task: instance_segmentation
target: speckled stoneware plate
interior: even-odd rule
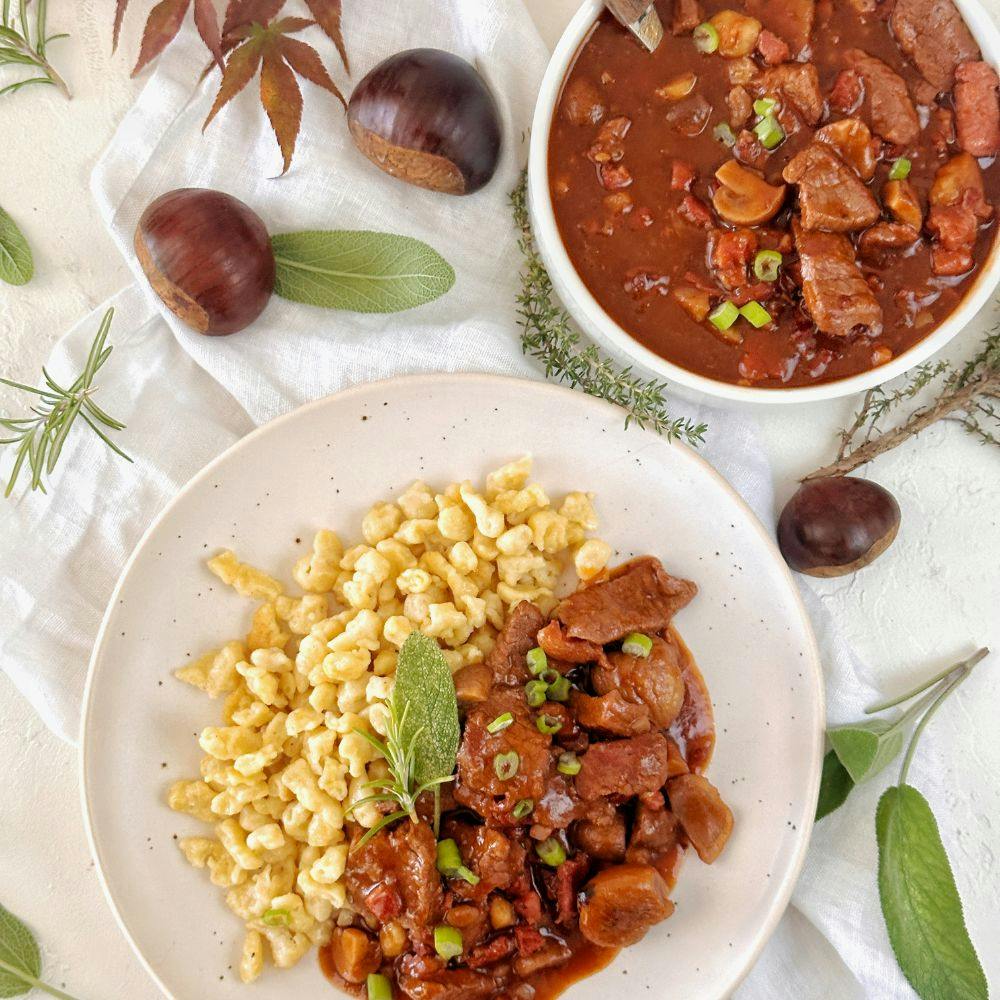
[[[718,745],[708,773],[735,812],[736,828],[725,854],[711,867],[689,858],[675,892],[677,913],[603,971],[569,989],[573,1000],[602,1000],[622,989],[633,997],[709,1000],[727,995],[750,968],[787,904],[809,840],[820,774],[824,717],[821,675],[815,643],[795,586],[769,536],[732,489],[694,452],[623,424],[622,412],[582,394],[545,384],[470,375],[439,375],[370,384],[315,402],[251,434],[195,477],[153,524],[126,567],[109,607],[92,661],[81,740],[84,808],[96,864],[123,930],[165,995],[184,1000],[339,996],[322,977],[314,954],[290,972],[267,971],[253,987],[243,987],[235,974],[243,928],[204,873],[187,867],[173,840],[205,828],[163,804],[169,782],[198,774],[197,733],[218,720],[219,704],[172,678],[171,670],[193,655],[246,632],[251,606],[219,583],[203,566],[205,555],[224,547],[286,579],[303,540],[322,525],[358,538],[362,513],[376,500],[394,496],[417,476],[438,485],[484,473],[528,451],[535,456],[535,476],[551,494],[579,488],[596,492],[601,531],[621,559],[644,552],[660,556],[671,571],[697,581],[701,594],[675,621],[701,666],[715,703]]]

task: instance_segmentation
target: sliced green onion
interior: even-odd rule
[[[446,960],[460,956],[464,950],[464,944],[461,932],[457,928],[446,925],[440,925],[434,928],[434,943],[437,954]]]
[[[439,872],[445,875],[453,875],[464,864],[456,841],[450,838],[439,841],[437,847],[436,865]]]
[[[713,137],[718,141],[729,147],[736,145],[737,138],[729,124],[724,122],[715,126],[713,130]]]
[[[696,27],[693,32],[693,39],[696,49],[700,52],[708,54],[715,52],[718,49],[720,40],[718,31],[710,22],[704,22]]]
[[[287,926],[290,922],[290,911],[286,909],[269,909],[263,913],[261,920],[265,925],[270,927]]]
[[[912,164],[908,158],[904,157],[900,157],[894,161],[891,168],[888,176],[890,180],[897,181],[903,180],[907,178],[911,172]]]
[[[785,134],[778,120],[772,115],[768,115],[755,125],[753,131],[765,149],[771,150],[777,147],[785,138]]]
[[[753,109],[756,114],[761,117],[765,117],[771,114],[777,106],[778,101],[774,98],[762,98],[754,101],[753,105]]]
[[[527,664],[530,672],[533,676],[538,676],[546,669],[548,664],[547,657],[543,649],[536,647],[528,651],[526,655]]]
[[[759,329],[767,325],[772,322],[772,317],[762,305],[754,300],[741,307],[740,311],[741,315],[755,328]]]
[[[547,699],[548,684],[541,680],[535,680],[528,683],[525,687],[525,693],[527,702],[530,707],[540,707]]]
[[[536,718],[536,726],[541,733],[549,735],[559,732],[562,727],[563,723],[560,718],[543,713]]]
[[[496,775],[502,781],[506,781],[511,779],[518,773],[520,762],[519,754],[515,751],[497,754],[494,758],[493,764]]]
[[[461,878],[472,886],[477,886],[481,879],[467,867],[463,865],[457,868],[455,872],[455,877]]]
[[[726,301],[714,309],[709,315],[710,322],[718,329],[722,331],[727,330],[735,323],[739,316],[739,310],[731,301]]]
[[[540,673],[539,678],[541,680],[547,685],[551,685],[557,681],[561,675],[559,672],[552,668],[547,668]]]
[[[487,727],[487,731],[492,734],[500,732],[509,727],[514,721],[513,713],[507,712],[494,719]]]
[[[393,993],[390,981],[386,976],[376,973],[368,975],[366,984],[368,1000],[393,1000]]]
[[[761,281],[773,282],[777,280],[780,268],[783,262],[783,256],[779,251],[764,250],[758,252],[755,257],[753,267],[755,276]]]
[[[533,799],[527,798],[518,801],[512,811],[512,816],[516,819],[522,819],[526,817],[533,811],[534,805]]]
[[[580,772],[582,765],[576,754],[571,752],[567,752],[560,755],[557,765],[558,772],[568,776],[574,776]]]
[[[560,702],[564,702],[568,700],[570,691],[570,683],[567,677],[561,675],[557,680],[548,686],[548,698],[553,701]]]
[[[566,859],[566,853],[565,849],[560,841],[553,836],[536,845],[536,853],[543,862],[551,867],[557,867],[563,863]]]
[[[622,646],[622,652],[632,656],[644,658],[648,657],[652,649],[653,643],[650,637],[641,633],[631,633],[624,640]]]

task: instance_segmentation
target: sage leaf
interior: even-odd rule
[[[876,818],[876,829],[879,852],[879,895],[889,937],[900,968],[922,1000],[986,1000],[989,992],[985,976],[965,924],[961,902],[933,812],[923,795],[907,783],[888,788],[879,802]]]
[[[451,671],[436,641],[418,632],[412,632],[399,652],[393,696],[394,709],[398,718],[405,718],[401,741],[404,746],[412,746],[414,754],[413,776],[417,785],[450,776],[455,770],[460,737],[457,698]]]
[[[839,808],[845,801],[854,787],[854,781],[838,756],[836,751],[831,749],[826,755],[823,762],[822,775],[816,814],[817,821]]]
[[[41,958],[37,943],[33,935],[26,925],[0,904],[0,997],[6,998],[18,996],[26,993],[33,988],[41,973]]]
[[[858,784],[875,776],[896,758],[903,749],[905,736],[904,726],[878,719],[839,727],[828,730],[828,737],[835,752],[854,783]]]
[[[25,285],[32,278],[34,271],[33,256],[26,239],[10,215],[0,207],[0,280],[15,286]]]
[[[389,313],[409,309],[434,300],[451,289],[455,281],[455,271],[435,250],[415,238],[371,231],[304,231],[273,236],[271,241],[276,260],[275,292],[286,299],[319,307],[365,313]]]

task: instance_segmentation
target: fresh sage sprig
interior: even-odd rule
[[[0,208],[0,280],[12,285],[18,286],[26,284],[32,278],[34,271],[33,256],[27,240],[13,219],[7,212]]]
[[[0,998],[10,998],[23,995],[34,989],[41,990],[61,1000],[76,1000],[69,994],[41,981],[41,957],[36,938],[22,921],[0,904]]]
[[[46,52],[48,44],[57,39],[69,37],[65,34],[49,35],[47,29],[47,0],[19,0],[0,0],[0,65],[25,67],[30,75],[0,88],[0,95],[15,92],[30,85],[51,85],[56,87],[69,99],[71,95],[67,85],[48,60]]]
[[[38,388],[0,377],[0,383],[29,394],[35,399],[29,408],[32,415],[18,418],[0,417],[0,433],[6,431],[8,436],[0,437],[0,445],[16,446],[16,456],[5,492],[5,497],[10,497],[24,468],[30,472],[30,489],[45,492],[45,480],[54,470],[70,432],[79,418],[114,452],[131,463],[131,459],[105,432],[125,430],[125,425],[108,414],[95,403],[94,396],[98,390],[93,381],[112,353],[112,347],[106,344],[115,310],[109,309],[103,318],[81,374],[67,387],[60,386],[43,367],[44,388]]]
[[[845,802],[854,786],[875,777],[903,751],[906,729],[919,717],[904,756],[898,783],[884,791],[876,812],[876,832],[879,854],[878,881],[881,905],[890,941],[901,970],[922,1000],[987,1000],[988,988],[982,967],[966,927],[961,902],[935,817],[925,797],[906,781],[921,736],[938,709],[990,651],[981,648],[973,656],[944,670],[906,694],[871,706],[866,715],[888,710],[919,698],[895,722],[877,719],[828,731],[832,748],[824,761],[817,819],[829,814]]]

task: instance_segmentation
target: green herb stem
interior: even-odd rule
[[[866,715],[874,714],[899,705],[916,697],[956,672],[966,668],[970,669],[989,653],[987,648],[979,650],[968,659],[952,665],[943,670],[907,693],[869,706],[864,710]]]
[[[60,1000],[77,1000],[79,999],[28,974],[23,970],[11,965],[0,959],[0,969],[20,980],[32,988],[41,990]]]
[[[34,23],[34,33],[28,14],[29,0],[18,0],[16,21],[11,15],[11,2],[4,3],[0,12],[0,65],[8,64],[25,66],[43,74],[16,81],[0,89],[0,94],[13,93],[29,85],[38,84],[55,86],[68,100],[72,95],[66,83],[46,57],[47,43],[66,35],[48,35],[46,26],[47,16],[47,0],[37,0]]]

